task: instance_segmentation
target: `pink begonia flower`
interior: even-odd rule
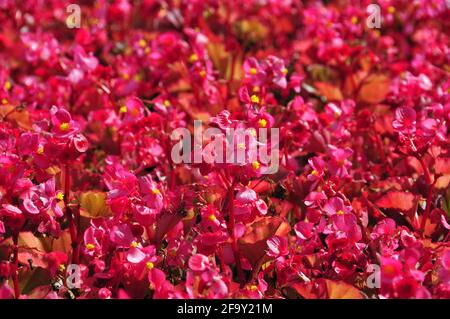
[[[197,272],[203,271],[209,268],[209,262],[208,257],[205,256],[201,254],[196,254],[189,259],[189,268],[194,271],[199,271]]]
[[[348,159],[353,153],[352,149],[346,148],[344,149],[337,149],[333,150],[331,156],[331,160],[329,163],[329,170],[332,175],[343,178],[344,177],[349,177],[348,170],[352,165],[352,164]]]
[[[345,207],[344,202],[341,198],[337,197],[333,197],[333,198],[328,199],[326,203],[323,208],[324,211],[330,216],[337,214],[339,215],[348,214],[352,210],[352,206],[346,206]]]
[[[396,117],[392,124],[395,130],[396,130],[402,133],[409,134],[414,133],[416,130],[416,113],[414,109],[410,107],[401,107],[397,108],[395,113]]]
[[[314,157],[307,160],[312,170],[307,176],[308,180],[313,181],[314,181],[318,180],[322,178],[324,174],[325,162],[319,157]]]
[[[221,129],[224,130],[231,127],[233,123],[231,119],[230,121],[230,115],[231,115],[229,111],[223,110],[225,111],[221,111],[217,116],[213,117],[210,118],[210,122],[216,125]]]
[[[251,57],[244,61],[243,67],[246,77],[251,81],[249,82],[253,85],[263,85],[266,80],[266,72],[263,67],[263,66],[260,65],[256,59]]]
[[[109,237],[112,243],[113,242],[119,248],[129,248],[136,239],[134,235],[132,233],[130,228],[128,224],[121,224],[119,225],[114,225],[111,229]]]
[[[267,241],[268,250],[267,255],[274,257],[284,256],[288,254],[288,243],[285,237],[275,236],[270,238]]]
[[[323,201],[327,199],[327,196],[322,192],[310,192],[306,197],[304,201],[305,205],[309,207],[316,207],[320,205]]]

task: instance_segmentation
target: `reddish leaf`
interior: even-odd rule
[[[335,281],[327,279],[318,279],[313,282],[303,283],[298,282],[296,283],[292,283],[287,287],[294,289],[297,294],[306,299],[363,299],[364,297],[362,293],[358,289],[353,286],[342,281]]]
[[[327,101],[339,101],[343,100],[343,95],[340,89],[339,88],[328,83],[322,82],[315,82],[314,85],[318,91],[319,95],[326,97]]]
[[[110,216],[112,214],[110,209],[106,202],[106,193],[102,192],[93,191],[89,191],[81,194],[79,199],[81,208],[80,212],[81,216],[89,218],[101,218]]]
[[[411,193],[399,191],[390,191],[384,195],[375,202],[380,208],[393,209],[397,209],[406,212],[416,207],[417,201],[417,197]]]
[[[435,168],[435,172],[438,174],[450,175],[450,158],[448,157],[439,157],[436,159]]]
[[[290,225],[278,217],[265,217],[254,222],[248,227],[244,235],[239,239],[238,243],[241,250],[253,265],[266,253],[267,247],[266,240],[275,235],[282,236],[286,236],[290,230]]]
[[[363,83],[359,91],[359,100],[366,103],[375,104],[381,103],[386,97],[390,90],[390,86],[391,82],[389,78],[385,75],[381,74],[373,74],[366,78]]]
[[[360,291],[356,288],[346,283],[341,281],[339,282],[326,279],[325,278],[327,288],[328,298],[331,299],[363,299],[363,296]]]

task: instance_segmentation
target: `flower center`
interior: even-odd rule
[[[249,72],[250,72],[251,75],[256,75],[257,73],[257,69],[255,68],[250,68]]]
[[[196,55],[195,53],[193,54],[189,57],[189,62],[190,62],[192,63],[197,61],[198,59],[197,53]]]
[[[146,263],[147,270],[148,268],[150,270],[154,268],[154,263],[149,261],[149,262]]]
[[[65,131],[69,129],[70,125],[68,122],[65,122],[61,123],[59,127],[61,131]]]
[[[64,194],[62,192],[58,192],[56,196],[57,199],[59,200],[63,200],[64,198]]]
[[[265,128],[267,125],[267,120],[263,119],[260,119],[258,122],[259,126],[263,128]]]
[[[142,39],[138,41],[140,42],[138,43],[140,47],[144,48],[148,45],[147,44],[146,40]]]
[[[340,210],[335,213],[338,215],[344,215],[344,211]]]
[[[124,105],[120,107],[119,113],[126,113],[127,111],[127,106]]]
[[[130,246],[132,248],[136,248],[138,245],[139,244],[135,241],[133,241]]]
[[[91,243],[86,244],[86,249],[91,250],[93,250],[95,247],[95,245]]]
[[[253,169],[256,170],[258,170],[260,167],[261,166],[259,162],[258,161],[254,161],[253,163],[252,161],[252,165],[251,163]]]
[[[6,81],[4,85],[4,89],[7,90],[11,89],[12,86],[10,81]]]
[[[259,97],[255,95],[252,95],[251,97],[251,101],[254,103],[259,103],[260,101]]]
[[[209,220],[214,222],[214,220],[215,222],[217,218],[216,217],[214,214],[212,214],[208,216],[208,218]]]
[[[155,188],[153,190],[152,188],[152,193],[155,195],[161,195],[161,193],[159,189]]]

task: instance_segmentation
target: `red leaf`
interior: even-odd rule
[[[316,88],[319,94],[326,97],[327,101],[339,101],[343,100],[343,95],[340,89],[339,88],[328,83],[322,82],[317,82],[313,84]]]
[[[389,78],[385,75],[379,74],[373,74],[366,78],[359,91],[359,99],[363,102],[373,104],[377,104],[382,102],[390,91],[390,86],[391,82]]]
[[[406,212],[416,207],[417,201],[417,197],[411,193],[404,192],[400,191],[390,191],[384,195],[375,202],[380,208],[391,209],[397,209]]]
[[[313,282],[303,283],[299,283],[299,282],[288,285],[288,287],[294,289],[297,294],[306,299],[363,299],[364,297],[362,293],[358,289],[351,285],[342,281],[335,281],[327,279],[318,279]]]
[[[286,236],[290,230],[290,225],[278,217],[265,217],[253,222],[247,229],[245,234],[238,240],[239,247],[252,264],[255,265],[258,260],[265,255],[267,248],[266,240],[275,235],[282,236]]]
[[[435,172],[438,174],[450,175],[450,158],[448,157],[438,157],[436,160],[435,167]]]
[[[331,299],[363,299],[363,296],[360,291],[356,288],[344,282],[340,281],[334,281],[326,279],[325,278],[327,288],[328,298]]]

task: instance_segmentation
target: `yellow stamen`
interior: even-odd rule
[[[260,119],[258,122],[259,126],[263,128],[265,128],[267,125],[267,121],[264,119]]]
[[[214,214],[212,214],[208,216],[208,219],[213,222],[216,221],[217,218],[216,217]]]
[[[256,285],[252,285],[248,288],[252,291],[254,291],[258,290],[258,287]]]
[[[165,107],[169,107],[171,104],[169,100],[164,100],[163,104]]]
[[[356,16],[352,16],[351,21],[352,24],[356,25],[358,22],[358,18]]]
[[[4,89],[6,90],[10,90],[12,86],[11,82],[10,81],[6,81],[4,85]]]
[[[338,215],[344,215],[344,211],[340,210],[335,213]]]
[[[64,198],[64,194],[62,192],[58,192],[56,196],[57,199],[59,200],[63,200]]]
[[[206,75],[206,71],[205,70],[201,70],[199,73],[199,74],[201,77],[205,77]]]
[[[64,123],[61,123],[59,127],[61,131],[65,131],[69,129],[70,125],[70,124],[66,122],[62,122]]]
[[[197,61],[198,59],[197,53],[196,55],[195,53],[193,54],[189,57],[189,62],[190,62],[192,63]]]
[[[132,248],[136,248],[138,245],[139,244],[135,241],[133,241],[130,246]]]
[[[395,7],[391,6],[390,5],[387,9],[387,11],[391,14],[395,13],[396,10]]]
[[[155,195],[161,195],[161,193],[159,189],[155,188],[153,190],[152,188],[152,193]]]
[[[254,103],[259,103],[260,101],[259,97],[255,95],[252,95],[251,97],[251,101]]]
[[[4,97],[1,101],[2,104],[5,105],[9,103],[7,99],[5,98]]]
[[[249,73],[252,75],[256,75],[257,73],[257,69],[255,68],[250,68]]]
[[[43,146],[39,146],[37,150],[37,154],[42,155],[44,152],[44,147]]]
[[[315,170],[314,170],[310,173],[313,175],[317,176],[318,174],[319,173]]]
[[[251,135],[255,137],[257,136],[257,133],[255,129],[253,128],[249,129],[250,136]]]
[[[238,143],[237,147],[240,149],[245,149],[246,148],[245,143]]]
[[[124,105],[120,107],[119,112],[119,113],[123,113],[122,114],[127,112],[127,106]]]
[[[64,264],[60,264],[58,267],[58,268],[60,272],[64,272],[66,268]]]
[[[261,166],[259,162],[258,161],[254,161],[253,163],[252,161],[252,165],[251,163],[253,169],[256,170],[258,170],[260,167]]]
[[[284,68],[280,71],[282,71],[282,73],[286,75],[288,73],[288,69],[286,68]]]
[[[95,249],[95,245],[91,243],[89,243],[85,245],[86,249],[90,250],[94,250]]]
[[[144,50],[145,53],[147,54],[151,52],[151,48],[150,47],[146,47]]]
[[[138,41],[139,45],[139,46],[143,48],[147,46],[147,44],[146,40],[142,39]]]
[[[146,265],[147,269],[151,270],[152,269],[154,268],[154,263],[152,262],[147,262]]]

